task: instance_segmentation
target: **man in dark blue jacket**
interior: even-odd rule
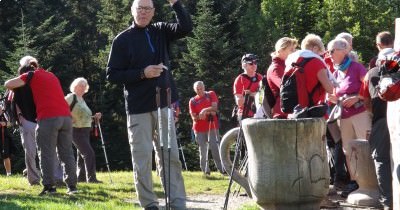
[[[192,22],[189,15],[178,0],[168,0],[176,14],[176,23],[168,23],[164,22],[150,23],[154,15],[154,5],[152,0],[134,0],[131,9],[134,21],[130,27],[116,36],[113,41],[106,72],[107,78],[111,83],[122,83],[124,87],[124,94],[126,106],[128,133],[132,157],[136,191],[141,206],[146,209],[158,209],[158,203],[156,195],[153,190],[153,184],[151,176],[153,137],[156,132],[158,122],[156,98],[156,87],[160,87],[160,99],[162,130],[161,138],[164,145],[168,145],[167,89],[171,89],[171,103],[177,101],[176,87],[170,71],[169,50],[170,42],[183,37],[190,33],[192,29]],[[185,209],[186,203],[186,195],[182,175],[174,126],[171,132],[173,137],[170,143],[171,152],[169,161],[167,152],[164,152],[164,163],[170,163],[170,183],[165,183],[162,178],[163,186],[171,186],[165,191],[170,193],[170,206],[174,209]],[[154,143],[157,156],[161,154],[160,142],[156,140]],[[164,171],[163,164],[159,163],[159,170],[162,175]],[[165,167],[167,175],[169,167]],[[162,160],[159,156],[158,160]]]

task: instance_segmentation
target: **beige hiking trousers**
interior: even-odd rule
[[[179,158],[178,148],[174,123],[172,123],[172,127],[170,147],[170,162],[168,159],[168,108],[161,109],[163,147],[166,181],[168,183],[164,183],[163,177],[164,169],[161,159],[161,150],[157,134],[158,132],[158,115],[157,111],[139,114],[128,115],[127,120],[128,134],[132,158],[133,169],[136,191],[140,204],[143,208],[153,206],[158,206],[158,202],[157,197],[153,190],[153,184],[151,172],[152,168],[152,151],[154,146],[158,168],[161,180],[165,189],[169,186],[171,187],[165,191],[170,192],[170,207],[173,209],[185,209],[186,205],[186,195],[182,173],[182,167]],[[170,177],[168,178],[169,171],[168,170],[170,167]],[[168,167],[168,162],[171,165]],[[170,185],[168,182],[170,179]]]

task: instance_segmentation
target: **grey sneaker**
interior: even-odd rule
[[[77,186],[72,185],[68,187],[67,194],[69,195],[76,194],[78,191],[76,187]]]

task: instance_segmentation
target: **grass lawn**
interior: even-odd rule
[[[16,209],[64,210],[77,209],[93,210],[102,209],[106,210],[117,209],[125,210],[141,209],[137,203],[136,193],[133,184],[133,175],[131,171],[126,171],[122,172],[112,172],[111,176],[113,183],[110,183],[109,173],[105,172],[98,172],[96,177],[104,183],[100,184],[93,184],[79,183],[78,186],[79,193],[70,196],[66,194],[66,187],[57,187],[57,194],[53,195],[38,196],[43,186],[29,186],[27,180],[19,174],[14,175],[10,177],[0,176],[0,209],[5,209],[9,210]],[[210,177],[204,177],[201,172],[185,172],[183,174],[185,182],[185,187],[188,195],[208,194],[219,195],[224,195],[228,185],[229,179],[217,173],[213,173]],[[156,193],[159,198],[163,198],[163,191],[159,179],[153,171],[154,188]]]

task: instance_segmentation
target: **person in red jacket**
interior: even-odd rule
[[[243,71],[245,72],[236,77],[233,87],[233,91],[235,98],[236,105],[238,106],[237,116],[239,121],[249,117],[253,117],[254,113],[256,112],[256,108],[254,102],[254,97],[259,87],[259,82],[262,78],[262,75],[256,72],[257,70],[257,56],[253,54],[244,54],[241,60],[241,64]],[[248,101],[245,101],[247,94],[248,96]]]
[[[5,87],[11,90],[26,85],[29,74],[33,74],[29,84],[32,90],[33,99],[36,106],[37,119],[36,136],[36,140],[42,176],[43,191],[38,195],[51,194],[56,192],[54,176],[54,162],[59,161],[55,159],[57,153],[64,166],[65,172],[64,180],[68,187],[67,194],[73,194],[77,192],[76,183],[77,183],[76,166],[72,148],[72,119],[68,104],[64,99],[64,94],[60,83],[57,77],[52,73],[38,66],[37,62],[31,62],[26,65],[35,71],[29,71],[5,82]]]
[[[199,145],[200,161],[200,165],[201,169],[206,175],[210,175],[210,170],[208,162],[208,150],[210,149],[215,164],[219,172],[224,173],[220,158],[218,142],[218,129],[219,127],[217,115],[218,107],[218,99],[216,93],[213,91],[205,91],[205,87],[203,81],[198,81],[194,83],[193,88],[197,95],[191,98],[189,102],[189,106],[190,114],[192,118],[193,122],[193,129],[195,136],[196,141]]]
[[[282,112],[280,106],[280,88],[281,82],[285,69],[285,61],[288,56],[295,51],[298,44],[298,40],[286,37],[283,37],[276,42],[275,47],[275,51],[271,54],[272,60],[266,74],[267,81],[270,87],[272,92],[276,99],[276,103],[272,108],[272,112],[273,118],[283,118],[283,119],[287,118],[287,114]]]

